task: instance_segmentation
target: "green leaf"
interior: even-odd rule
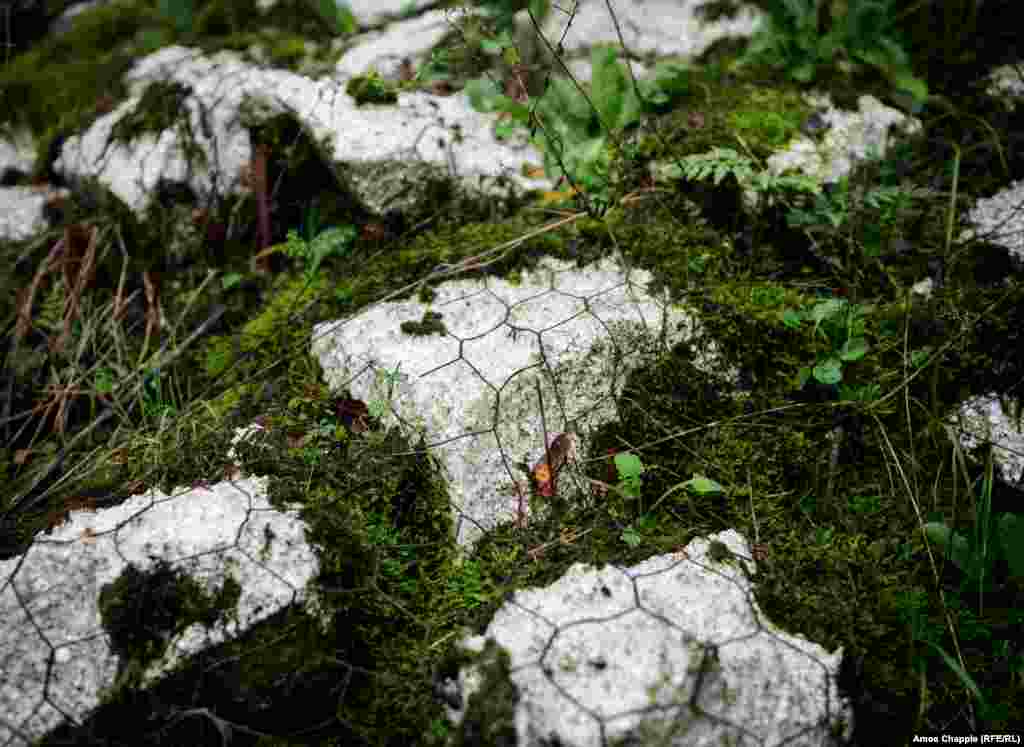
[[[632,548],[637,547],[642,541],[642,537],[632,525],[628,525],[622,532],[620,535],[620,539]]]
[[[601,122],[611,131],[618,131],[640,120],[641,106],[624,69],[617,61],[617,52],[613,47],[595,48],[592,54],[593,73],[592,98]]]
[[[793,69],[790,76],[795,80],[802,83],[809,83],[814,77],[816,66],[812,64],[803,64]]]
[[[555,78],[549,83],[547,91],[538,103],[538,108],[545,113],[550,122],[563,122],[566,131],[579,131],[580,136],[585,135],[587,128],[593,117],[593,112],[587,100],[580,92],[572,81],[564,78]]]
[[[465,92],[470,104],[474,110],[486,113],[498,109],[497,101],[503,96],[502,90],[496,81],[485,78],[477,78],[468,81],[464,87]]]
[[[958,533],[953,532],[946,524],[938,522],[929,522],[924,525],[927,538],[939,545],[955,565],[963,571],[967,571],[971,564],[971,554],[968,540]]]
[[[786,309],[782,315],[783,324],[788,328],[793,329],[799,328],[803,317],[802,313],[800,311],[793,309]]]
[[[929,94],[927,83],[923,80],[908,74],[898,74],[895,78],[895,84],[897,89],[905,92],[910,95],[916,104],[922,105],[927,101]]]
[[[646,471],[639,457],[634,454],[628,453],[619,453],[615,455],[614,460],[620,479],[625,480],[638,477]]]
[[[684,482],[684,486],[689,490],[700,495],[709,495],[720,494],[725,491],[720,484],[702,475],[694,474],[693,478]]]
[[[863,337],[859,337],[845,342],[840,350],[840,358],[844,361],[854,361],[863,358],[868,349],[868,345]]]
[[[835,357],[829,357],[815,366],[813,370],[814,378],[820,382],[827,385],[836,384],[842,380],[842,368],[840,360]]]
[[[982,705],[987,702],[979,687],[965,670],[948,654],[940,647],[931,641],[925,639],[923,642],[929,645],[937,651],[949,667],[959,678],[964,685]]]
[[[815,323],[815,328],[823,322],[824,320],[842,313],[847,302],[842,299],[829,299],[815,304],[810,313],[810,317]]]

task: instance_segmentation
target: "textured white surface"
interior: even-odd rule
[[[43,210],[47,197],[47,193],[34,188],[17,186],[19,187],[0,187],[0,239],[21,240],[28,239],[46,228],[46,222],[43,216]]]
[[[523,165],[540,163],[542,157],[531,145],[498,142],[492,133],[495,116],[474,111],[463,94],[445,97],[422,93],[400,94],[397,105],[355,105],[342,80],[314,80],[286,71],[263,69],[244,62],[234,53],[220,52],[207,58],[195,50],[169,46],[141,60],[125,78],[134,97],[95,122],[85,134],[67,139],[56,168],[74,176],[95,176],[134,210],[145,209],[153,199],[155,185],[161,178],[187,182],[199,196],[210,195],[216,179],[220,189],[238,192],[241,173],[252,157],[249,136],[240,118],[240,106],[245,100],[268,117],[288,111],[318,143],[324,143],[334,161],[354,166],[389,163],[397,182],[404,170],[428,164],[488,193],[506,193],[508,182],[524,189],[549,188],[550,181],[522,177]],[[191,168],[185,157],[187,144],[176,129],[138,137],[129,144],[107,143],[114,124],[133,109],[146,85],[156,81],[174,81],[190,87],[193,93],[184,102],[194,143],[204,154],[208,168]],[[352,181],[357,193],[365,186],[367,204],[374,202],[369,192],[380,185]]]
[[[576,0],[567,4],[551,3],[556,8],[545,21],[542,31],[553,47],[560,43],[570,53],[600,43],[624,44],[630,52],[641,55],[650,53],[660,55],[697,56],[719,38],[729,35],[748,36],[760,25],[759,14],[746,8],[734,19],[705,24],[697,18],[695,12],[704,0],[652,0],[611,3],[616,15],[614,19],[605,0]]]
[[[381,75],[388,78],[396,76],[397,70],[404,58],[413,60],[431,49],[451,30],[455,15],[437,9],[415,18],[390,24],[385,30],[368,38],[349,51],[339,60],[336,69],[340,76],[347,78],[367,72],[372,66]]]
[[[515,461],[528,454],[530,465],[539,460],[545,446],[535,381],[542,386],[549,435],[569,430],[586,431],[615,417],[614,402],[629,370],[657,352],[663,328],[670,346],[693,334],[695,323],[681,307],[670,307],[645,292],[651,274],[635,270],[629,275],[611,258],[579,270],[573,265],[545,257],[535,273],[525,273],[519,286],[500,279],[452,281],[435,288],[436,298],[429,306],[414,300],[385,303],[362,311],[355,319],[316,325],[312,347],[333,390],[349,387],[355,399],[390,401],[393,408],[385,422],[393,424],[401,420],[422,430],[446,466],[451,498],[459,511],[459,544],[472,543],[483,531],[513,516],[512,481],[526,476],[508,472],[502,454]],[[427,310],[441,314],[449,335],[410,336],[400,331],[401,322],[420,321]],[[728,380],[734,375],[719,364],[711,347],[699,363]],[[612,362],[613,346],[596,349],[595,342],[615,340],[625,354],[617,369]],[[397,372],[403,378],[390,389],[384,372]],[[495,417],[496,392],[502,397]]]
[[[1024,477],[1024,434],[1021,427],[1021,414],[1011,400],[1004,401],[994,396],[982,396],[973,398],[962,404],[953,422],[960,427],[960,440],[964,448],[971,449],[985,443],[993,444],[993,460],[1001,467],[1004,479],[1012,483],[1021,484]]]
[[[296,512],[280,512],[268,505],[265,478],[249,478],[166,495],[158,491],[132,497],[122,504],[96,512],[77,511],[50,535],[40,534],[24,556],[0,562],[0,715],[0,744],[24,744],[13,728],[37,737],[63,721],[62,711],[80,719],[98,705],[101,690],[113,683],[118,664],[102,625],[97,599],[104,585],[112,583],[130,563],[145,571],[159,558],[182,570],[212,594],[222,587],[229,572],[243,589],[236,609],[213,629],[194,624],[172,640],[166,657],[146,672],[146,682],[171,669],[182,658],[235,635],[291,603],[306,600],[306,584],[317,573],[318,563]],[[47,665],[52,653],[54,666],[47,681]]]
[[[835,109],[828,94],[815,94],[804,96],[808,103],[821,109],[823,118],[829,127],[822,144],[818,145],[812,140],[803,136],[796,137],[786,150],[768,157],[768,168],[777,175],[788,169],[796,169],[823,183],[834,183],[850,172],[857,161],[863,160],[873,153],[884,155],[888,143],[890,127],[896,127],[909,134],[921,130],[920,120],[909,118],[897,110],[886,106],[870,95],[858,98],[858,111],[852,112]]]
[[[652,743],[683,747],[708,747],[745,740],[764,745],[816,746],[827,743],[829,728],[843,719],[849,725],[850,713],[841,706],[835,680],[843,650],[828,653],[820,646],[776,629],[757,609],[748,582],[735,563],[716,563],[707,556],[711,540],[721,542],[753,572],[757,570],[744,537],[733,530],[690,541],[683,554],[656,556],[630,568],[575,565],[549,587],[519,591],[496,612],[484,635],[466,639],[463,647],[479,652],[491,637],[510,654],[511,678],[520,695],[514,718],[520,746],[535,747],[557,741],[577,747],[598,747],[609,740],[645,737]],[[459,674],[463,702],[481,686],[480,673],[471,668]],[[717,647],[718,667],[706,670],[699,692],[695,686],[708,648]],[[690,713],[691,697],[705,715]],[[449,709],[451,718],[459,721],[461,713]]]
[[[968,219],[974,228],[965,228],[959,240],[966,240],[972,238],[982,238],[1005,247],[1020,260],[1024,262],[1024,181],[1019,181],[989,198],[979,199],[971,210]]]

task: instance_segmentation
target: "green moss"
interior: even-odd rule
[[[138,687],[141,683],[141,674],[154,662],[162,658],[171,640],[195,622],[210,628],[235,611],[242,589],[236,579],[229,576],[215,595],[208,595],[196,581],[161,561],[145,572],[130,563],[115,581],[102,587],[99,596],[99,609],[105,631],[110,637],[111,647],[118,657],[118,676],[112,691],[122,687]]]
[[[462,657],[461,666],[474,666],[482,679],[478,689],[469,698],[466,704],[465,716],[457,732],[452,735],[449,744],[453,747],[461,747],[466,744],[486,746],[516,744],[517,734],[515,723],[515,707],[519,697],[517,689],[510,677],[511,667],[509,654],[494,639],[488,638],[479,654]]]
[[[441,319],[443,315],[437,312],[425,311],[420,322],[403,322],[400,326],[402,332],[409,335],[416,336],[427,336],[432,334],[447,335],[447,330]]]
[[[711,561],[717,563],[723,563],[728,561],[734,557],[727,545],[719,541],[715,540],[710,543],[708,550],[708,556]]]
[[[293,67],[298,65],[306,56],[306,42],[302,38],[296,37],[286,37],[278,40],[269,50],[269,59],[275,64],[287,67]]]
[[[357,106],[362,106],[366,104],[392,104],[397,103],[397,92],[374,71],[365,75],[352,77],[346,85],[346,92],[355,99]]]
[[[59,121],[93,115],[98,98],[105,93],[120,98],[126,90],[120,78],[133,62],[137,52],[134,40],[143,28],[160,26],[160,17],[148,3],[129,0],[96,7],[76,16],[73,29],[64,36],[47,38],[0,69],[0,86],[5,92],[6,105],[0,115],[0,121],[24,125],[37,133],[45,131]]]
[[[280,276],[272,295],[272,300],[260,314],[245,324],[237,337],[211,336],[198,353],[207,377],[218,377],[237,362],[240,356],[244,354],[259,351],[261,357],[271,358],[293,342],[291,334],[283,341],[279,335],[281,330],[287,328],[289,316],[306,303],[315,300],[318,294],[323,292],[326,286],[326,280],[320,276],[310,284],[303,278]]]
[[[124,447],[124,482],[138,479],[167,490],[218,474],[226,467],[228,413],[267,415],[269,448],[239,448],[244,462],[270,476],[272,503],[301,509],[320,560],[319,587],[328,627],[293,607],[225,649],[224,656],[240,662],[230,676],[245,688],[268,688],[288,672],[350,683],[340,714],[331,702],[324,719],[340,716],[368,742],[385,733],[417,740],[440,712],[421,683],[464,629],[482,631],[510,589],[549,584],[575,562],[631,564],[678,548],[696,536],[734,527],[766,548],[754,588],[759,604],[779,626],[824,644],[872,654],[866,668],[876,686],[912,701],[916,682],[900,618],[905,590],[932,587],[912,559],[923,553],[907,502],[885,497],[876,513],[855,513],[848,497],[881,493],[893,470],[881,454],[911,452],[924,470],[946,458],[940,446],[910,437],[928,431],[879,414],[891,446],[869,432],[865,459],[833,474],[829,461],[835,413],[849,410],[792,407],[793,373],[816,352],[811,336],[785,330],[780,313],[813,300],[813,285],[758,279],[779,266],[772,246],[750,261],[739,257],[727,232],[711,227],[684,194],[672,193],[611,209],[603,221],[588,218],[512,246],[493,264],[460,277],[501,276],[516,282],[546,254],[585,264],[615,249],[655,276],[651,291],[664,290],[698,314],[707,335],[632,374],[617,405],[618,419],[587,435],[594,459],[582,468],[593,479],[608,480],[606,448],[635,448],[647,467],[639,501],[600,500],[567,489],[544,516],[523,530],[498,526],[469,553],[454,548],[453,514],[437,463],[399,431],[340,434],[330,423],[335,405],[307,351],[312,320],[336,316],[337,307],[297,313],[339,284],[353,289],[345,313],[351,315],[401,286],[427,303],[436,296],[429,273],[514,241],[540,224],[515,202],[461,200],[438,191],[418,206],[427,216],[448,215],[376,254],[360,252],[342,267],[324,265],[314,286],[280,277],[269,290],[264,311],[235,332],[202,341],[192,359],[203,376],[182,376],[192,394],[213,383],[208,407],[159,434],[134,439]],[[763,159],[792,134],[809,111],[789,84],[755,82],[743,73],[734,80],[696,72],[687,104],[658,118],[659,137],[637,137],[637,148],[612,149],[618,191],[638,189],[648,160],[730,146]],[[40,123],[71,122],[99,91],[94,65],[112,71],[130,61],[100,25],[86,21],[99,49],[43,45],[0,75],[26,103],[25,115]],[[210,47],[282,44],[279,63],[294,63],[300,35],[272,37],[252,27],[262,17],[247,5],[208,3],[198,28],[233,33],[232,39],[206,40]],[[469,721],[496,736],[508,734],[514,693],[505,656],[493,646],[483,658],[491,697],[471,700]],[[713,339],[731,361],[753,370],[756,388],[746,400],[732,400],[693,365],[694,352]],[[249,124],[283,163],[309,165],[323,159],[326,151],[307,137],[295,144],[296,122],[255,117]],[[189,579],[167,573],[121,590],[168,589],[167,602],[185,613],[157,618],[154,629],[167,633],[191,614],[203,617],[219,605],[201,606]],[[354,214],[335,185],[314,192],[325,223],[350,222]],[[696,471],[724,485],[723,495],[695,496],[672,489]],[[156,123],[176,91],[154,89],[152,102],[138,108],[140,125]],[[264,298],[194,295],[194,304],[224,300],[239,319]],[[147,659],[159,650],[162,636],[124,638],[118,645]],[[133,35],[149,22],[118,7],[117,17],[98,16]],[[903,370],[894,352],[888,373],[873,358],[856,364],[869,378]],[[131,247],[147,253],[164,229],[156,219]],[[444,329],[429,311],[412,331]],[[33,537],[43,517],[26,514],[23,537]],[[103,605],[115,628],[119,613],[110,591]],[[237,262],[247,262],[251,245],[232,248]],[[343,637],[346,668],[331,661]],[[298,21],[308,22],[294,3],[281,3]],[[67,63],[75,54],[89,60],[88,69]],[[972,364],[965,358],[948,364],[962,373]],[[635,531],[639,543],[627,544],[623,526]],[[456,62],[469,71],[474,61],[468,53]],[[141,37],[122,49],[139,50],[148,42]],[[884,311],[902,324],[904,308]]]
[[[190,88],[177,82],[157,81],[147,86],[132,111],[120,118],[111,129],[110,141],[130,144],[144,134],[156,136],[167,130],[177,130],[183,144],[184,154],[191,168],[198,170],[208,169],[205,151],[198,146],[196,134],[191,131],[192,118],[182,114],[188,111],[185,103],[192,93]]]

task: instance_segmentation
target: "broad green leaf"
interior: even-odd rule
[[[502,90],[496,81],[484,77],[470,80],[466,83],[464,90],[471,106],[475,110],[481,112],[488,112],[496,110],[499,98],[503,96]]]
[[[863,358],[868,349],[868,345],[863,337],[859,337],[846,341],[843,345],[840,351],[840,358],[844,361],[854,361]]]
[[[634,548],[642,542],[642,537],[631,524],[624,529],[620,535],[620,539],[629,546]]]
[[[571,80],[559,77],[551,80],[547,90],[537,107],[544,109],[551,121],[560,120],[566,124],[566,129],[585,132],[593,116],[593,112],[585,97],[579,91]]]
[[[827,385],[836,384],[842,380],[841,361],[835,357],[830,357],[814,366],[813,373],[815,379],[822,383]]]
[[[815,322],[816,326],[819,325],[826,319],[842,312],[847,302],[842,299],[828,299],[830,300],[821,301],[815,304],[811,311],[811,319]]]
[[[694,474],[693,478],[687,480],[684,484],[686,488],[700,495],[721,494],[724,490],[721,485],[714,481],[702,475]]]
[[[626,479],[641,475],[645,470],[640,458],[634,454],[630,453],[617,453],[614,458],[616,468],[621,479]]]

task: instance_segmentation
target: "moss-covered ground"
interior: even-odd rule
[[[645,466],[638,491],[594,491],[585,480],[564,481],[540,518],[524,527],[503,524],[468,553],[456,549],[445,487],[433,458],[413,434],[385,429],[341,392],[330,392],[308,347],[314,323],[353,314],[385,297],[431,296],[440,268],[513,241],[576,209],[567,191],[486,204],[441,191],[416,222],[370,216],[345,192],[296,123],[279,117],[252,133],[269,147],[268,179],[280,185],[270,216],[275,247],[294,229],[311,241],[320,227],[350,225],[359,233],[309,275],[301,257],[276,250],[255,261],[257,207],[249,194],[209,207],[169,192],[140,220],[100,189],[83,185],[57,209],[59,227],[2,248],[10,375],[2,480],[15,488],[3,511],[0,546],[10,558],[71,508],[108,505],[151,486],[169,490],[233,474],[226,457],[233,429],[259,418],[268,427],[265,445],[240,447],[246,472],[269,475],[272,502],[299,504],[320,558],[319,599],[329,615],[327,627],[295,606],[197,658],[151,691],[114,688],[87,729],[116,743],[130,743],[130,713],[150,713],[172,743],[215,743],[226,723],[238,741],[262,744],[469,744],[469,737],[447,725],[431,687],[460,657],[454,646],[466,631],[481,633],[509,590],[552,583],[574,562],[630,564],[679,548],[695,537],[734,527],[757,546],[756,600],[777,626],[848,654],[841,680],[857,706],[858,740],[878,745],[876,727],[895,745],[912,733],[958,730],[972,717],[988,731],[1003,731],[1024,718],[1020,583],[999,566],[983,593],[964,586],[959,570],[924,542],[922,521],[937,517],[971,527],[981,455],[963,455],[942,422],[964,396],[995,391],[1014,397],[1019,380],[1020,285],[1001,281],[1014,267],[993,244],[958,242],[947,221],[959,225],[971,197],[989,194],[1021,173],[1020,153],[1000,146],[1019,118],[983,94],[961,95],[954,109],[925,108],[923,134],[897,143],[886,160],[857,167],[848,192],[824,196],[816,225],[790,226],[789,209],[814,210],[814,199],[745,213],[738,183],[652,182],[647,163],[728,146],[760,162],[796,134],[811,114],[795,85],[774,71],[737,67],[727,44],[699,59],[686,95],[609,147],[614,207],[512,245],[498,261],[460,275],[517,277],[544,255],[586,263],[614,252],[653,273],[658,287],[699,313],[705,333],[629,377],[614,420],[588,438],[578,474],[607,483],[618,482],[610,452],[632,452]],[[187,34],[145,2],[123,2],[84,14],[66,39],[44,42],[0,69],[8,125],[29,125],[43,155],[60,134],[80,127],[126,94],[118,78],[140,54],[176,41],[217,49],[264,45],[270,62],[309,72],[336,60],[347,39],[296,0],[270,20],[236,2],[204,2]],[[97,265],[59,350],[69,289],[56,272],[38,287],[24,334],[13,331],[20,303],[54,242],[76,223],[96,227]],[[747,395],[739,400],[713,386],[692,361],[711,339],[741,371]],[[488,743],[503,743],[509,699],[495,696],[469,705]],[[213,614],[188,582],[175,579],[165,604],[187,621]],[[150,88],[152,108],[120,136],[162,126],[179,91]],[[846,102],[852,89],[886,96],[880,81],[837,75],[816,83]],[[841,362],[841,383],[821,383],[811,372],[858,339],[867,352]],[[938,265],[945,280],[926,301],[909,289]],[[162,638],[129,636],[119,649],[150,657]],[[1017,492],[1000,485],[993,498],[995,511],[1020,511]],[[723,489],[699,495],[677,488],[698,473]],[[866,198],[879,187],[912,194],[896,202]],[[508,677],[498,654],[489,665],[497,689]],[[442,333],[428,315],[412,333]],[[180,715],[216,702],[216,714]],[[66,728],[51,738],[88,740]],[[49,164],[41,157],[34,177],[46,178]],[[162,631],[174,627],[153,604]],[[152,322],[155,298],[164,322]]]

